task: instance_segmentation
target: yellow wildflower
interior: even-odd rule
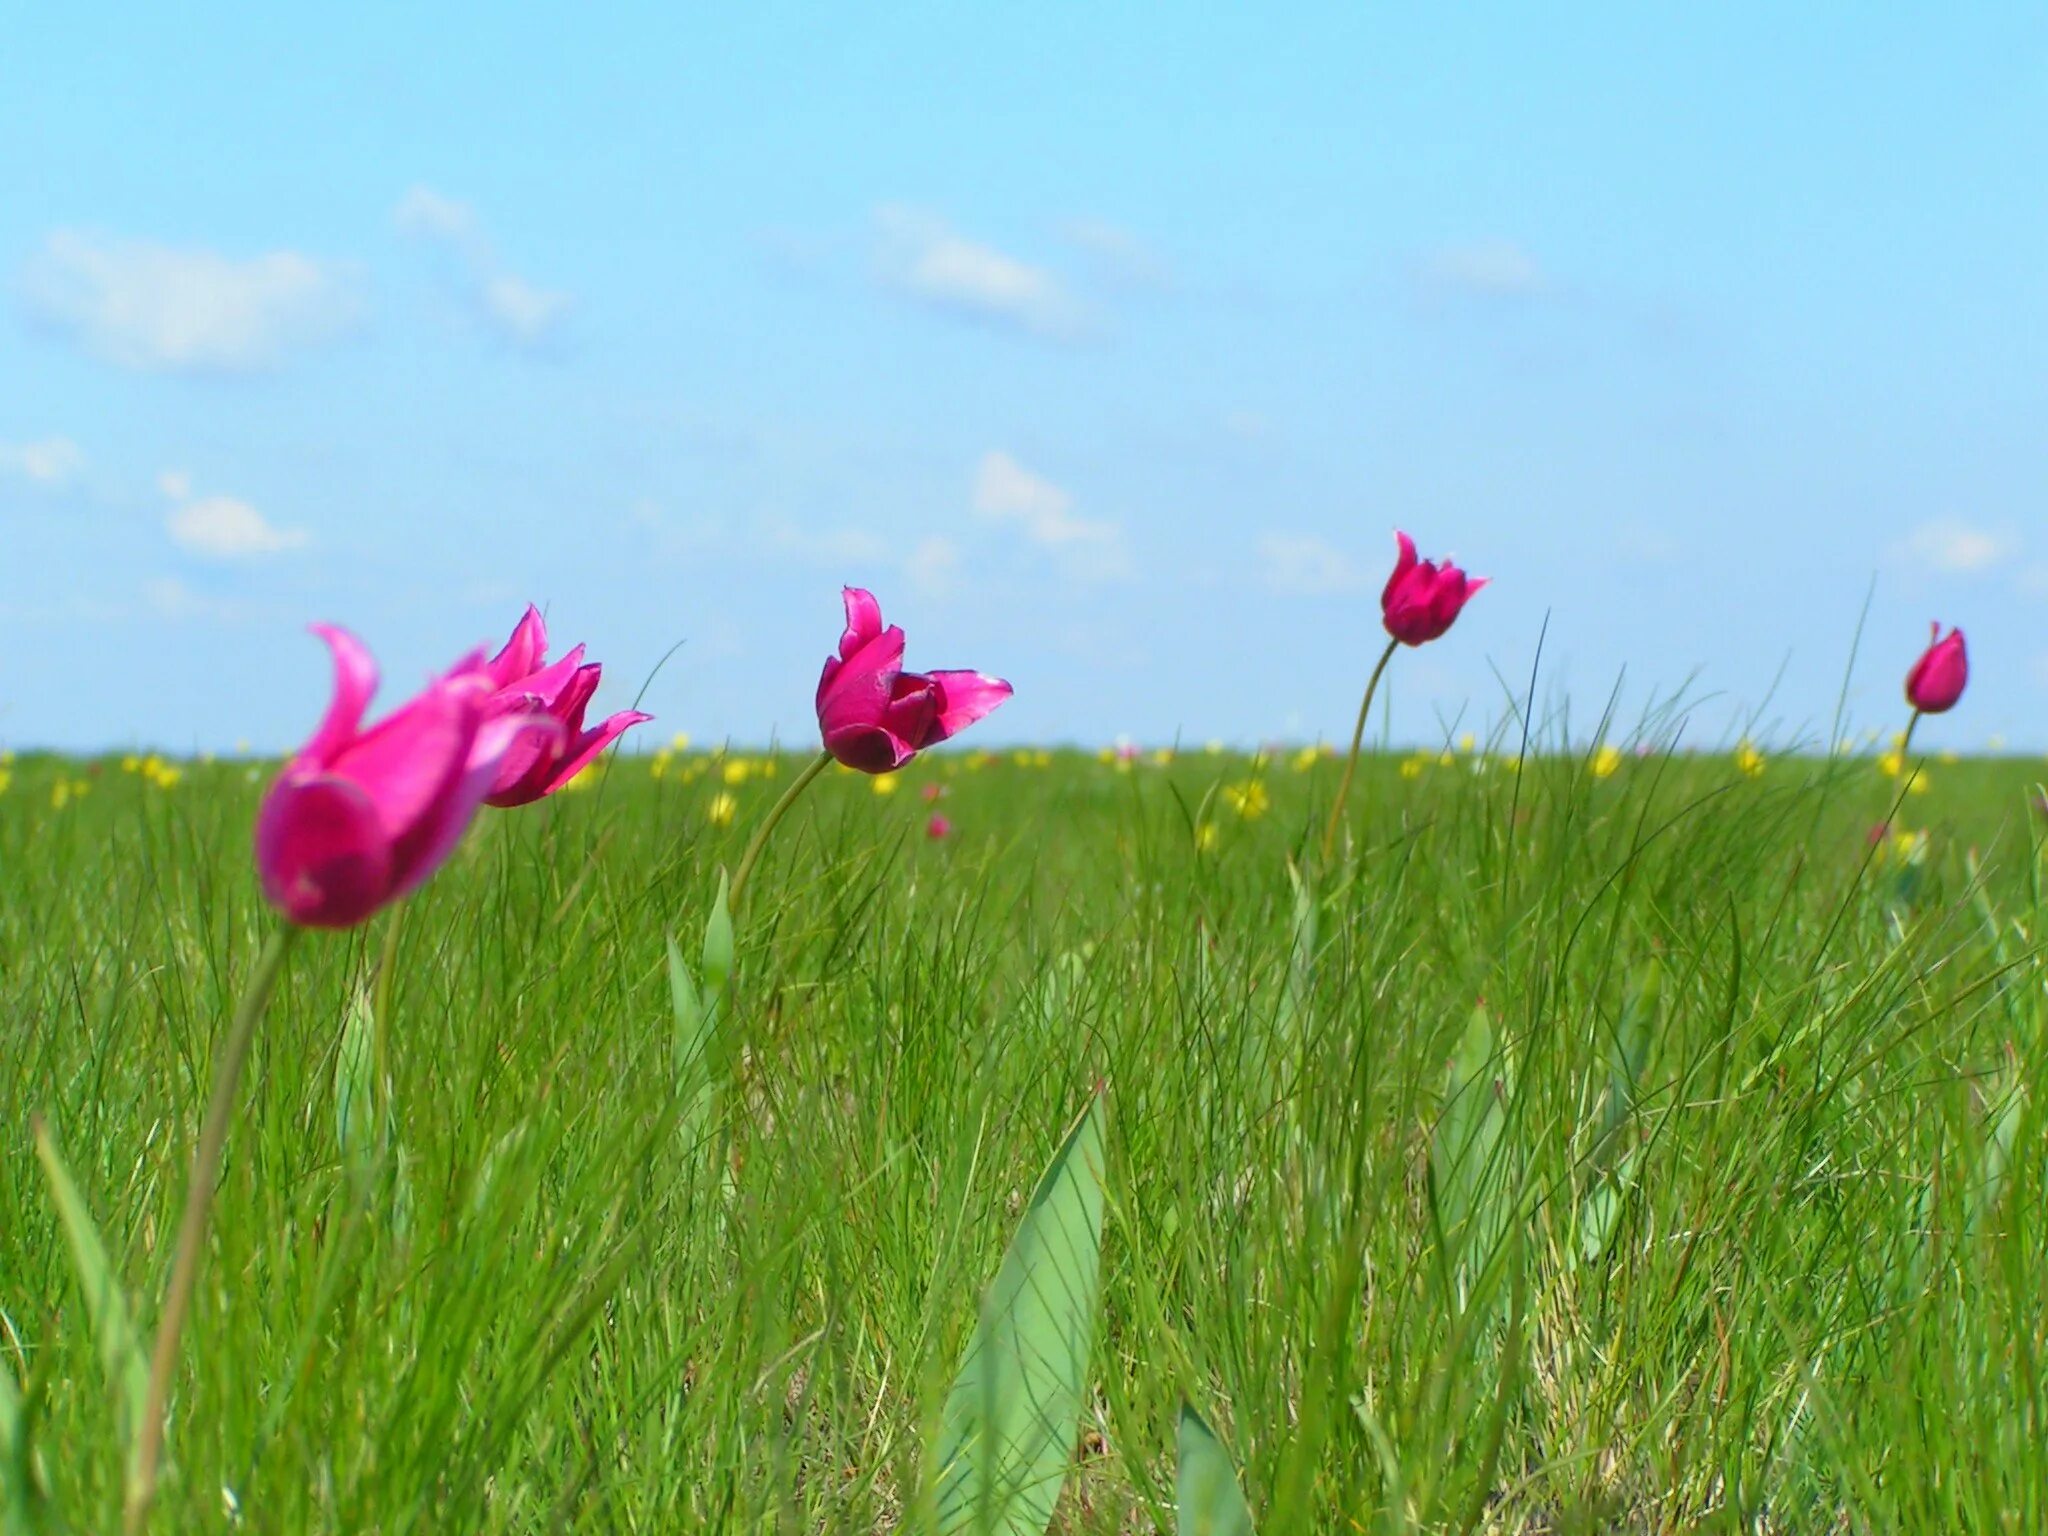
[[[1753,779],[1762,776],[1766,767],[1766,759],[1753,743],[1745,739],[1738,743],[1734,760],[1736,768],[1745,776]]]
[[[1253,778],[1225,786],[1222,791],[1223,798],[1242,819],[1255,819],[1265,814],[1270,804],[1269,794],[1262,779]]]
[[[735,818],[738,807],[737,798],[729,792],[722,790],[713,795],[707,805],[706,816],[713,826],[722,828],[730,825]]]
[[[894,772],[871,776],[871,789],[875,795],[884,797],[895,794],[899,786],[899,775]]]
[[[1603,744],[1596,753],[1592,761],[1591,770],[1596,779],[1605,779],[1610,777],[1620,769],[1624,761],[1623,754],[1619,748],[1611,744]]]

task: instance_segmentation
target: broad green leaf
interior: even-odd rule
[[[672,1057],[676,1086],[684,1104],[680,1123],[685,1141],[693,1144],[702,1136],[715,1079],[712,1056],[715,1012],[700,995],[679,946],[670,938],[667,942],[667,959],[673,1015]]]
[[[1314,966],[1319,933],[1317,897],[1312,880],[1290,860],[1286,868],[1292,892],[1288,969],[1281,1005],[1281,1024],[1285,1037],[1295,1038],[1305,1031],[1311,1008],[1314,983]]]
[[[4,1362],[0,1362],[0,1536],[30,1536],[40,1528],[37,1513],[40,1491],[33,1462],[29,1413],[20,1389]]]
[[[1035,1190],[991,1288],[944,1408],[937,1461],[937,1513],[940,1536],[1043,1536],[1072,1462],[1079,1430],[1097,1310],[1104,1197],[1104,1101],[1099,1093],[1068,1136]]]
[[[346,1014],[337,1051],[334,1087],[337,1141],[343,1162],[359,1189],[368,1185],[380,1153],[375,1087],[374,1021],[369,991],[359,987]]]
[[[132,1440],[143,1420],[147,1394],[148,1372],[146,1353],[132,1325],[126,1298],[89,1211],[45,1123],[37,1122],[33,1136],[71,1251],[74,1268],[103,1367],[119,1408],[124,1438]]]
[[[1177,1536],[1255,1536],[1251,1514],[1239,1487],[1230,1456],[1192,1407],[1184,1402],[1178,1423]]]
[[[1453,1258],[1483,1265],[1505,1229],[1511,1193],[1505,1147],[1505,1064],[1497,1058],[1487,1010],[1483,1003],[1475,1007],[1447,1068],[1444,1105],[1431,1147],[1432,1190],[1446,1245]]]
[[[717,893],[707,921],[700,963],[703,979],[702,1000],[712,1028],[728,990],[734,962],[735,946],[734,930],[729,908],[728,880],[722,871]]]

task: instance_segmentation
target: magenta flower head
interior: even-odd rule
[[[583,662],[584,646],[578,645],[551,665],[545,662],[547,639],[545,620],[531,604],[502,650],[482,668],[495,688],[490,707],[493,715],[543,712],[560,725],[558,734],[528,733],[506,753],[485,803],[497,807],[518,807],[550,795],[571,780],[628,729],[653,717],[637,711],[623,711],[587,729],[584,724],[585,711],[601,680],[602,664]]]
[[[894,771],[921,751],[949,738],[992,711],[1013,693],[1008,682],[971,671],[904,672],[901,666],[905,642],[901,628],[883,625],[879,603],[868,591],[848,587],[843,593],[847,623],[836,654],[826,660],[815,700],[824,748],[845,766],[874,775]]]
[[[1960,630],[1952,628],[1946,639],[1940,636],[1939,621],[1931,625],[1931,643],[1907,674],[1905,693],[1909,703],[1921,713],[1937,714],[1951,709],[1959,700],[1967,684],[1968,666],[1964,637]]]
[[[1394,640],[1416,647],[1442,636],[1451,626],[1467,601],[1488,583],[1489,578],[1472,578],[1448,560],[1440,568],[1434,562],[1418,559],[1415,543],[1405,532],[1397,532],[1398,559],[1381,596],[1385,629]]]
[[[926,833],[928,839],[936,841],[944,839],[951,835],[953,828],[949,819],[942,814],[933,814],[927,822]]]
[[[496,709],[480,651],[466,658],[385,719],[364,730],[361,719],[378,682],[376,666],[361,642],[341,627],[315,625],[334,656],[334,696],[313,738],[288,762],[262,802],[256,826],[256,860],[265,898],[289,920],[304,927],[351,928],[423,883],[453,851],[511,752],[530,737],[556,738],[562,727],[544,712]]]

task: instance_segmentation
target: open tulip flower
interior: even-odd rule
[[[386,718],[365,730],[361,721],[378,681],[376,665],[361,642],[340,627],[316,625],[335,662],[334,696],[313,738],[289,761],[264,798],[256,826],[256,859],[265,896],[291,923],[336,929],[354,926],[423,883],[453,850],[509,761],[531,741],[545,747],[564,733],[559,720],[535,707],[505,708],[497,701],[480,652],[468,657]]]
[[[1936,621],[1931,627],[1931,643],[1909,671],[1906,681],[1906,698],[1916,711],[1929,714],[1945,713],[1958,702],[1967,684],[1968,666],[1964,636],[1960,630],[1952,628],[1947,638],[1940,637],[1940,624]]]
[[[1434,561],[1419,560],[1414,542],[1405,532],[1397,532],[1398,558],[1382,595],[1383,620],[1387,633],[1398,642],[1416,647],[1438,638],[1449,629],[1468,600],[1488,583],[1489,578],[1472,578],[1447,559],[1440,568]]]
[[[545,620],[531,604],[502,650],[483,667],[495,689],[489,708],[493,717],[540,711],[556,721],[561,729],[555,733],[527,733],[506,752],[485,803],[499,808],[525,805],[561,789],[628,729],[653,717],[637,711],[623,711],[585,729],[584,713],[601,680],[602,664],[583,662],[584,646],[578,645],[552,664],[544,662],[547,642]]]
[[[945,740],[992,711],[1013,693],[1009,683],[974,671],[954,670],[921,674],[902,671],[905,639],[900,627],[884,627],[878,601],[865,589],[845,588],[846,625],[837,654],[826,659],[815,701],[824,748],[837,761],[862,773],[881,774],[896,771],[921,751]]]

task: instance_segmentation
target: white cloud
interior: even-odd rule
[[[871,564],[884,560],[888,552],[887,542],[874,533],[857,529],[805,530],[788,523],[779,523],[770,527],[770,539],[777,550],[801,562],[831,567]]]
[[[1258,541],[1257,554],[1262,581],[1269,591],[1286,596],[1324,596],[1362,593],[1371,589],[1371,577],[1348,555],[1317,536],[1268,533]]]
[[[192,498],[190,477],[181,471],[167,470],[158,477],[159,488],[174,505],[165,522],[173,540],[182,548],[205,557],[229,560],[274,553],[306,545],[309,536],[302,530],[277,528],[252,504],[231,496],[213,495]]]
[[[927,595],[944,596],[958,589],[962,553],[954,540],[935,535],[920,542],[905,561],[905,573],[912,585]]]
[[[41,486],[53,489],[64,487],[82,472],[86,463],[85,455],[75,442],[63,437],[54,437],[40,441],[15,445],[0,444],[0,472],[21,477]]]
[[[1533,255],[1524,247],[1510,240],[1495,239],[1443,247],[1433,252],[1423,265],[1423,276],[1434,287],[1499,298],[1524,298],[1542,295],[1551,289],[1551,281]]]
[[[1892,549],[1895,561],[1905,566],[1961,574],[1981,572],[2005,560],[2018,551],[2018,539],[1952,518],[1940,518],[1920,525]]]
[[[509,342],[524,348],[537,347],[554,333],[572,305],[570,294],[541,287],[503,267],[474,207],[423,185],[415,185],[396,203],[391,217],[400,232],[443,246],[454,255],[465,296],[485,324]]]
[[[1101,219],[1068,219],[1059,229],[1064,238],[1089,257],[1100,278],[1131,288],[1156,288],[1168,286],[1171,277],[1164,261],[1154,249],[1132,231]]]
[[[886,286],[932,308],[1058,341],[1078,339],[1085,329],[1085,315],[1055,274],[960,234],[936,214],[900,205],[885,205],[875,210],[877,276]]]
[[[400,200],[393,210],[393,221],[401,232],[434,238],[456,243],[464,243],[480,238],[480,227],[473,206],[445,196],[423,185],[414,185]]]
[[[1006,452],[992,451],[983,456],[976,471],[971,498],[972,510],[985,519],[1018,527],[1030,542],[1059,554],[1071,574],[1088,579],[1101,579],[1124,574],[1128,566],[1120,528],[1112,522],[1082,518],[1072,513],[1073,498],[1067,490],[1026,468]]]
[[[305,545],[308,537],[303,530],[276,529],[251,503],[219,495],[199,498],[180,505],[167,519],[173,539],[187,550],[213,558],[234,559],[276,552]]]
[[[540,289],[513,274],[500,274],[485,280],[480,291],[482,307],[503,332],[523,346],[540,342],[568,310],[571,298],[565,293]]]
[[[353,285],[337,267],[296,252],[278,251],[240,260],[206,249],[104,240],[62,229],[50,235],[26,268],[22,292],[28,310],[36,320],[72,335],[98,355],[122,367],[143,370],[244,372],[273,366],[289,351],[327,341],[354,326],[363,310]]]

